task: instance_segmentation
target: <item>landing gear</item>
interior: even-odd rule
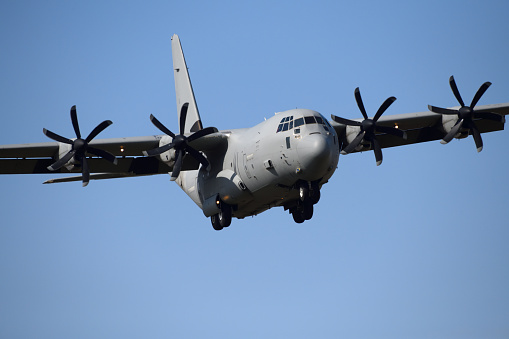
[[[292,215],[295,222],[298,223],[302,223],[306,220],[310,220],[312,218],[313,214],[313,203],[308,199],[306,199],[306,200],[302,202],[300,200],[296,207],[291,210]]]
[[[232,218],[232,207],[229,205],[223,202],[221,202],[219,208],[220,206],[220,212],[216,214],[211,216],[211,222],[214,229],[219,231],[226,227],[230,226]]]
[[[310,220],[313,215],[313,205],[317,203],[320,199],[320,192],[319,188],[318,183],[301,182],[298,187],[299,191],[299,199],[296,206],[290,210],[294,220],[297,223],[302,223],[306,220]]]

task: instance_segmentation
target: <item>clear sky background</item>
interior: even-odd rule
[[[509,337],[509,236],[508,207],[509,131],[483,134],[484,150],[477,155],[472,137],[443,146],[439,141],[384,150],[384,164],[377,168],[372,151],[342,156],[335,175],[324,188],[312,220],[299,225],[280,207],[255,217],[232,221],[232,227],[217,233],[196,205],[166,175],[92,182],[85,189],[78,183],[42,185],[51,175],[0,175],[0,338],[12,338],[505,338]],[[170,36],[179,33],[204,125],[225,129],[253,126],[278,111],[300,107],[350,118],[360,117],[352,92],[359,85],[367,109],[371,116],[389,95],[399,98],[385,114],[427,111],[428,104],[444,107],[457,105],[447,80],[453,74],[463,97],[468,103],[484,81],[494,82],[479,104],[509,102],[509,3],[505,1],[249,1],[2,1],[0,5],[0,144],[50,141],[42,133],[43,127],[66,136],[74,135],[68,111],[75,104],[84,135],[103,120],[110,119],[115,123],[99,136],[103,138],[159,134],[148,118],[153,113],[173,131],[178,127],[172,69]]]

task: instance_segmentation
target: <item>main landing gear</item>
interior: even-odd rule
[[[292,215],[295,223],[302,223],[306,220],[310,220],[313,215],[313,205],[317,203],[320,199],[320,192],[319,188],[318,183],[301,182],[298,186],[299,192],[299,199],[296,206],[289,210]]]
[[[232,207],[224,202],[220,202],[219,206],[220,210],[220,212],[216,214],[211,216],[211,222],[214,229],[218,231],[224,229],[222,228],[230,226],[232,218]]]

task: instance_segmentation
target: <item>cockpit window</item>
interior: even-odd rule
[[[315,117],[313,116],[307,116],[303,119],[305,119],[305,123],[308,124],[312,124],[316,123]]]
[[[301,117],[297,119],[293,120],[293,116],[287,116],[289,117],[282,118],[278,127],[276,133],[291,130],[295,127],[296,128],[301,126],[305,124],[315,124],[317,123],[323,126],[326,131],[330,131],[327,126],[331,127],[327,120],[319,116],[311,116]]]

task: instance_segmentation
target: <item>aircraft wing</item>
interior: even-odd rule
[[[137,137],[91,140],[90,146],[109,152],[117,158],[117,166],[98,157],[91,157],[87,159],[89,169],[92,174],[91,179],[97,179],[132,176],[159,174],[166,173],[172,169],[156,158],[142,156],[142,151],[158,147],[161,136],[149,136],[145,137]],[[81,168],[76,166],[69,171],[65,166],[55,171],[50,171],[47,167],[53,164],[58,158],[61,143],[56,142],[37,143],[6,145],[0,146],[0,174],[65,173],[81,173]],[[81,181],[81,175],[75,179]],[[53,182],[59,182],[59,178]]]
[[[442,115],[427,111],[429,112],[409,113],[395,115],[383,116],[377,121],[377,126],[394,127],[406,132],[407,136],[406,140],[402,138],[388,134],[382,133],[376,133],[376,138],[380,144],[381,148],[386,148],[442,139],[447,134],[444,125],[445,120]],[[474,122],[479,132],[484,133],[495,131],[504,130],[505,116],[509,114],[509,103],[489,105],[476,106],[475,112],[491,112],[502,116],[501,121],[496,121],[485,119],[475,119]],[[360,131],[359,127],[345,125],[331,120],[331,124],[335,129],[339,138],[343,143],[343,149],[350,143],[351,143]],[[457,116],[452,116],[452,125],[457,120]],[[357,149],[351,152],[366,151],[366,149]],[[351,119],[354,121],[362,122],[363,119]],[[460,107],[453,107],[449,109],[457,110]],[[449,124],[451,124],[451,118],[449,118]]]
[[[173,162],[162,162],[159,157],[144,157],[142,152],[159,147],[162,136],[156,135],[152,136],[117,138],[92,140],[89,146],[106,151],[115,156],[117,161],[117,165],[87,153],[87,161],[91,180],[107,179],[160,174],[165,174],[173,170]],[[81,175],[48,180],[44,183],[51,183],[75,181],[82,181],[81,166],[75,166],[69,170],[66,165],[55,171],[48,170],[48,166],[52,165],[62,154],[60,147],[66,145],[56,142],[35,143],[6,145],[0,145],[0,174],[32,174],[77,173]],[[220,131],[206,136],[191,143],[194,148],[211,156],[216,152],[226,150],[227,136]],[[181,170],[193,170],[199,168],[199,163],[192,157],[185,155]]]

